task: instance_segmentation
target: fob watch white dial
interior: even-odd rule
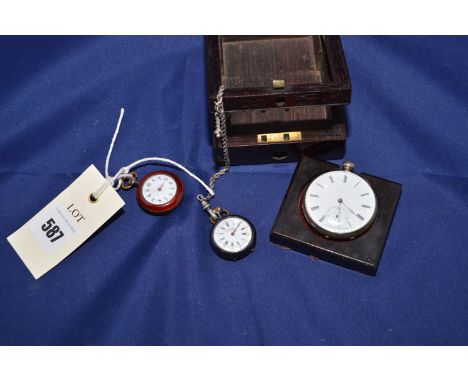
[[[256,234],[254,226],[244,217],[237,215],[228,215],[216,221],[211,234],[211,243],[214,250],[219,256],[227,260],[239,260],[252,252],[255,246],[256,240]]]
[[[155,171],[148,174],[139,182],[137,190],[137,199],[139,204],[143,209],[152,214],[164,214],[172,211],[179,205],[182,199],[184,191],[182,182],[178,176],[171,172],[163,170]]]

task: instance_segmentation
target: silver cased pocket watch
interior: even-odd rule
[[[342,240],[355,238],[367,231],[376,219],[378,212],[378,202],[374,191],[368,182],[360,176],[353,172],[354,166],[353,162],[345,161],[340,170],[326,172],[314,178],[306,187],[303,193],[301,204],[303,213],[306,220],[314,229],[327,238]]]
[[[247,256],[254,250],[256,243],[256,231],[252,223],[244,217],[237,215],[231,215],[226,212],[226,215],[216,220],[211,232],[211,244],[212,248],[217,255],[226,260],[237,261]]]

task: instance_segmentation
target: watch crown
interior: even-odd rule
[[[348,161],[344,161],[341,167],[342,167],[343,170],[352,172],[354,170],[355,166],[353,162],[346,160]]]

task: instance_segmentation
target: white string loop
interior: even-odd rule
[[[121,107],[119,119],[105,160],[105,182],[95,191],[90,195],[96,200],[100,197],[105,190],[110,186],[114,187],[115,190],[119,190],[122,184],[123,179],[132,177],[129,173],[132,169],[144,163],[153,162],[160,162],[172,165],[187,173],[191,177],[201,184],[209,193],[212,197],[215,195],[214,191],[204,182],[197,176],[185,167],[177,162],[163,157],[149,157],[141,159],[119,169],[114,176],[109,176],[109,165],[110,159],[115,143],[118,134],[120,130],[121,123],[125,112],[124,108]]]

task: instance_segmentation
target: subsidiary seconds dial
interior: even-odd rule
[[[373,223],[377,215],[377,198],[370,184],[360,176],[352,172],[354,165],[350,162],[345,162],[341,170],[327,172],[316,177],[306,188],[303,195],[302,208],[305,217],[311,226],[326,237],[337,239],[352,239],[364,233]]]

